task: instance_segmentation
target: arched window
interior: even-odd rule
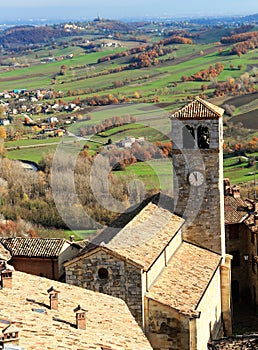
[[[188,125],[187,125],[183,127],[183,148],[188,149],[193,149],[195,145],[195,137],[194,128]]]
[[[208,127],[203,126],[199,126],[197,130],[197,143],[199,148],[202,149],[209,149],[210,141],[210,136]]]

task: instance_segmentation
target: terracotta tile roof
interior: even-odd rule
[[[109,243],[104,246],[129,259],[142,266],[146,271],[178,231],[184,223],[184,220],[178,216],[152,203],[150,203],[136,216],[121,230],[113,238]]]
[[[197,96],[194,100],[178,110],[171,115],[170,118],[185,119],[204,119],[208,118],[209,119],[214,118],[212,119],[217,119],[223,115],[224,111],[225,110],[208,102],[198,97]]]
[[[15,326],[19,331],[19,345],[26,350],[50,349],[79,350],[87,349],[94,350],[100,350],[105,347],[112,350],[152,350],[151,346],[129,311],[125,303],[120,299],[67,284],[58,282],[54,282],[54,288],[60,292],[58,297],[59,301],[58,310],[48,309],[49,297],[47,291],[53,282],[44,278],[15,271],[13,274],[13,289],[4,289],[0,290],[0,319],[7,319],[13,322]],[[79,305],[87,310],[86,317],[86,330],[75,329],[75,314],[73,310]]]
[[[258,232],[258,225],[255,224],[255,216],[253,213],[249,215],[249,216],[244,222],[252,232]]]
[[[22,238],[0,238],[0,242],[11,252],[12,256],[40,257],[58,257],[62,250],[65,243],[68,242],[67,240],[58,238]]]
[[[169,306],[177,310],[181,313],[189,317],[198,316],[196,309],[201,298],[213,275],[221,261],[221,257],[217,254],[189,243],[183,242],[182,244],[173,257],[170,262],[156,282],[152,286],[147,296],[147,297]]]
[[[235,198],[232,196],[224,196],[224,206],[225,224],[234,224],[243,222],[244,220],[248,215],[247,207],[245,202],[240,198]]]
[[[242,349],[240,350],[254,349],[258,349],[258,334],[250,334],[248,335],[238,335],[220,339],[209,343],[208,345],[208,349],[211,350],[218,350],[233,349],[237,350]]]

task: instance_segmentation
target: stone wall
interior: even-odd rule
[[[219,171],[220,163],[218,151],[214,150],[185,150],[184,154],[174,151],[173,158],[174,180],[174,188],[177,198],[175,205],[175,212],[186,219],[186,223],[183,228],[183,239],[207,248],[224,255],[225,251],[224,216],[223,212],[224,208],[224,203],[222,177]],[[190,186],[188,179],[189,173],[194,170],[198,170],[204,174],[205,179],[204,184],[198,187]]]
[[[145,298],[145,331],[148,338],[154,350],[190,350],[190,326],[189,321],[185,316],[181,315],[175,310],[170,307],[148,298]]]
[[[174,236],[165,248],[157,259],[151,266],[146,273],[147,275],[146,282],[147,280],[146,286],[147,290],[143,290],[143,293],[149,290],[151,286],[156,280],[162,272],[163,270],[167,265],[171,258],[182,242],[182,230],[180,229]]]
[[[142,281],[141,270],[124,260],[120,260],[119,258],[100,249],[92,254],[85,256],[66,267],[66,282],[71,284],[117,297],[123,299],[127,304],[131,312],[141,327],[142,325]]]
[[[175,212],[186,219],[186,224],[184,225],[183,238],[184,239],[217,252],[224,257],[225,253],[224,209],[223,176],[223,151],[222,118],[214,119],[209,119],[193,118],[180,120],[172,119],[172,139],[173,173],[173,177],[175,204]],[[197,143],[197,131],[199,126],[206,127],[209,131],[209,148],[205,149],[198,148]],[[202,173],[204,177],[204,184],[195,187],[189,184],[188,178],[191,171],[198,171]],[[185,126],[190,126],[194,131],[195,136],[194,145],[187,147],[183,140]],[[194,139],[189,135],[190,139]]]
[[[223,328],[221,316],[221,288],[220,269],[218,268],[212,280],[204,294],[197,309],[200,313],[200,317],[196,319],[196,329],[197,345],[196,350],[203,349],[207,349],[207,343],[212,339],[217,339],[223,336]]]
[[[258,304],[257,265],[252,266],[252,255],[257,256],[257,249],[256,234],[252,233],[248,227],[243,223],[226,225],[226,247],[227,253],[233,255],[232,266],[232,296],[234,302],[242,302],[247,303],[252,302]],[[250,260],[246,261],[244,260],[244,254],[248,254]]]

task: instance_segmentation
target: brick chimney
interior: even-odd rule
[[[230,191],[231,187],[230,186],[230,182],[229,178],[224,178],[224,195],[230,195]]]
[[[55,290],[53,286],[46,291],[49,293],[50,305],[50,309],[58,310],[58,297],[59,291]]]
[[[74,311],[76,314],[76,328],[79,329],[86,329],[86,314],[87,310],[83,309],[79,304],[74,310]]]
[[[13,271],[9,269],[5,269],[1,271],[1,284],[2,288],[8,288],[12,289],[12,285],[13,277],[12,275]]]
[[[233,197],[235,198],[239,198],[241,197],[240,194],[240,187],[236,185],[234,185],[231,189]]]

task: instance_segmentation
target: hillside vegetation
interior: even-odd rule
[[[9,183],[2,188],[3,194],[1,202],[2,212],[6,218],[14,219],[24,218],[47,227],[68,228],[55,207],[50,182],[51,161],[57,148],[63,143],[65,153],[78,156],[75,184],[79,194],[82,207],[89,212],[91,218],[87,222],[87,229],[98,228],[98,223],[107,224],[116,216],[112,210],[103,209],[95,199],[90,187],[90,170],[98,156],[108,157],[109,161],[110,182],[113,196],[127,207],[132,197],[141,200],[143,195],[160,190],[172,194],[171,165],[170,159],[171,153],[169,114],[198,95],[225,109],[224,128],[225,175],[231,178],[233,183],[252,183],[256,172],[258,146],[257,95],[258,60],[257,29],[255,25],[235,25],[229,23],[224,26],[193,22],[186,24],[182,22],[168,23],[126,23],[97,19],[90,23],[80,23],[36,28],[28,26],[9,29],[0,35],[2,50],[0,57],[1,119],[10,121],[10,125],[0,126],[0,136],[5,140],[0,149],[5,158],[32,161],[38,164],[40,172],[32,176],[27,174],[6,159],[2,159],[1,177]],[[74,209],[73,228],[82,229]],[[118,146],[129,140],[137,140],[128,149]],[[65,170],[68,165],[63,163],[60,169]],[[17,172],[20,178],[15,180]]]

